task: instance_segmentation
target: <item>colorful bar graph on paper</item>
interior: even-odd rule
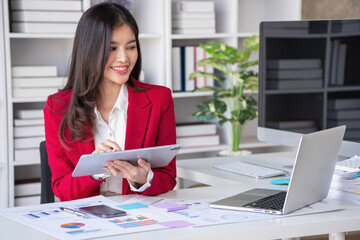
[[[114,223],[118,226],[122,228],[126,228],[139,227],[143,226],[152,225],[158,223],[158,221],[154,220],[142,215],[139,215],[135,217],[121,219],[117,219],[109,220],[110,222]]]
[[[118,219],[113,219],[115,220],[110,220],[110,222],[117,223],[124,223],[125,221]]]
[[[122,228],[128,228],[137,227],[144,226],[136,222],[128,222],[130,223],[119,224],[118,226]]]
[[[143,220],[148,219],[147,217],[140,215],[136,218],[139,220]]]
[[[145,226],[146,225],[152,225],[158,223],[156,220],[151,219],[151,220],[140,221],[136,223],[138,223]]]

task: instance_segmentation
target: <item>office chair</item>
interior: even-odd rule
[[[46,203],[51,203],[55,201],[54,196],[54,195],[51,184],[52,184],[52,175],[51,170],[48,163],[48,156],[46,148],[46,141],[42,141],[40,144],[40,150],[41,170],[41,204]]]

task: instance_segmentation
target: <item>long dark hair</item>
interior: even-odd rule
[[[141,91],[141,89],[136,88],[132,78],[138,79],[141,71],[141,55],[139,39],[139,32],[137,24],[130,12],[124,7],[115,3],[104,2],[93,6],[84,12],[78,24],[75,35],[70,65],[69,69],[68,80],[65,86],[61,91],[72,89],[72,96],[67,110],[60,126],[60,130],[59,135],[61,143],[66,147],[66,143],[72,139],[65,139],[65,133],[66,125],[68,124],[71,136],[73,140],[93,140],[85,138],[91,133],[92,129],[94,116],[93,110],[96,105],[96,100],[99,93],[99,85],[102,80],[105,67],[109,54],[110,44],[112,31],[116,28],[127,25],[131,28],[135,35],[138,54],[137,61],[131,73],[127,82],[128,86],[137,91]]]

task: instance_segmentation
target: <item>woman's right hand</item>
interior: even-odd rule
[[[119,145],[115,142],[112,141],[108,139],[98,145],[96,149],[93,153],[93,154],[100,153],[116,151],[122,151],[122,150]]]

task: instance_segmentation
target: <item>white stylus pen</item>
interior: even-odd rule
[[[78,211],[68,208],[64,207],[60,207],[60,211],[61,210],[68,213],[81,217],[85,218],[89,218],[87,214],[82,212]]]

